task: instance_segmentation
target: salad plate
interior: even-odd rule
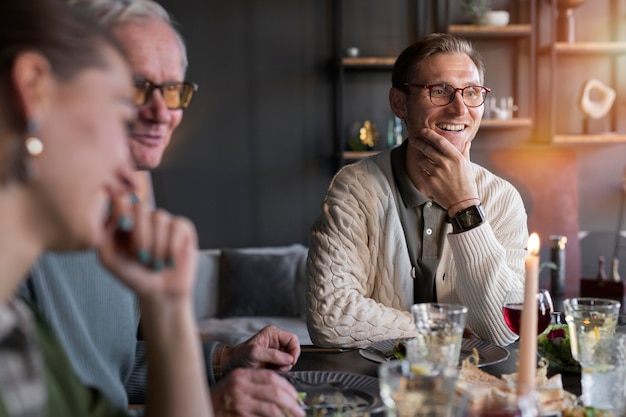
[[[315,403],[320,401],[312,398],[318,394],[314,386],[327,383],[336,384],[342,387],[340,391],[351,404],[345,406],[349,409],[340,410],[342,415],[364,415],[363,411],[367,411],[370,415],[382,411],[384,406],[380,397],[379,390],[379,386],[377,378],[366,375],[345,372],[325,371],[293,371],[288,373],[298,380],[305,383],[300,386],[294,385],[299,392],[306,397],[311,397],[304,403],[313,405],[305,408],[308,416],[312,415],[314,417],[324,411],[328,411],[328,409],[321,410],[315,410]],[[323,402],[333,402],[336,400],[327,398]],[[309,383],[311,387],[311,392],[307,392],[307,386]],[[336,404],[338,410],[342,405]],[[358,407],[352,407],[353,404],[358,404]]]
[[[549,326],[547,330],[538,336],[537,341],[537,352],[539,356],[547,361],[548,365],[556,370],[563,372],[581,372],[580,364],[572,358],[569,334],[569,330],[567,324],[558,324]]]
[[[484,341],[473,339],[464,339],[461,344],[460,363],[473,353],[473,349],[477,350],[479,357],[478,367],[496,364],[506,360],[509,356],[509,351],[501,347]],[[372,343],[369,348],[360,349],[359,354],[363,357],[369,360],[380,363],[395,359],[393,350],[396,343],[408,340],[409,339],[388,339]]]

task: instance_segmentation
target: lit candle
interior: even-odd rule
[[[534,233],[529,237],[528,244],[528,254],[525,261],[525,268],[526,272],[523,308],[521,320],[520,335],[519,363],[518,372],[517,391],[518,395],[526,395],[535,388],[536,371],[537,361],[537,330],[538,310],[537,297],[538,287],[539,259],[540,240],[538,234]]]

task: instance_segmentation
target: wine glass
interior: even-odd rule
[[[507,325],[515,334],[519,335],[520,331],[522,310],[524,299],[524,288],[509,289],[505,296],[502,309],[504,318]],[[537,323],[537,334],[541,334],[550,324],[553,311],[553,305],[551,297],[548,291],[544,289],[540,289],[537,293],[537,306],[538,310]]]

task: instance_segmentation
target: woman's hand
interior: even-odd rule
[[[128,195],[117,195],[112,198],[112,210],[105,241],[100,248],[100,254],[103,264],[116,276],[133,290],[139,297],[175,299],[190,297],[195,276],[197,249],[197,235],[193,224],[186,218],[174,216],[163,210],[153,211],[140,203],[132,203]]]
[[[112,210],[105,240],[100,249],[101,260],[106,267],[137,294],[142,314],[142,332],[147,344],[147,356],[149,365],[146,416],[155,417],[185,416],[190,417],[213,416],[197,329],[194,322],[191,293],[196,272],[197,236],[194,227],[190,221],[184,218],[173,216],[162,210],[153,211],[140,204],[131,203],[130,197],[126,194],[113,196]]]

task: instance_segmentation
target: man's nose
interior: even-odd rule
[[[161,89],[157,88],[153,88],[148,94],[146,103],[140,107],[140,115],[149,115],[151,121],[159,123],[168,123],[171,116],[170,111],[167,106],[164,98]]]

